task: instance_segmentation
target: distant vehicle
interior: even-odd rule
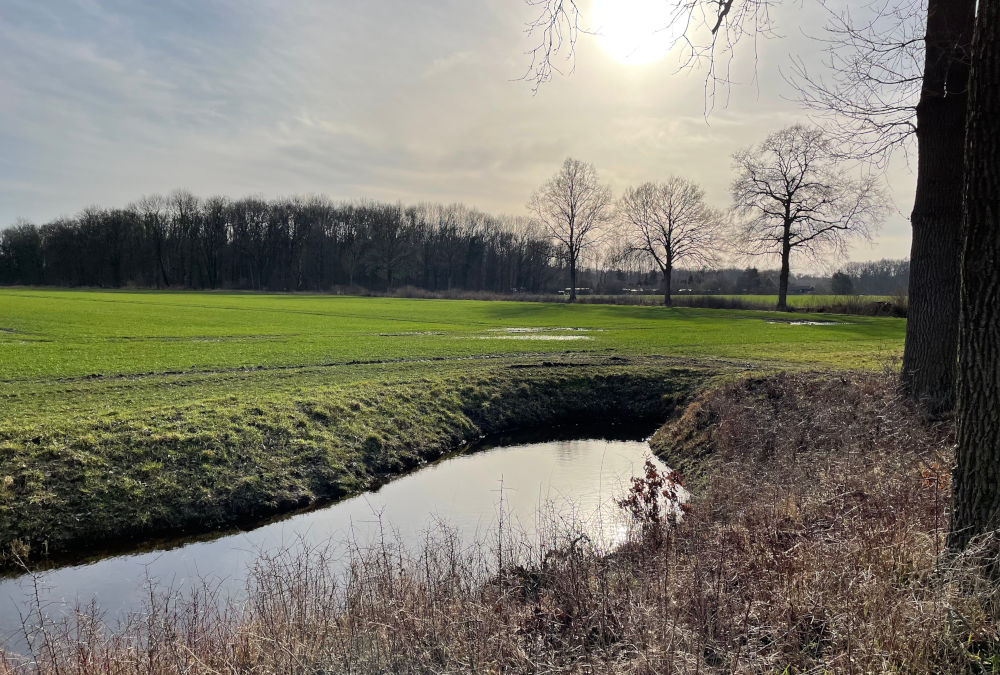
[[[586,294],[590,294],[592,290],[588,287],[578,287],[575,289],[577,295]],[[568,287],[561,291],[557,292],[560,294],[567,294],[574,289]]]

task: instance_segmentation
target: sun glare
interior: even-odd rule
[[[614,59],[626,64],[643,64],[655,61],[666,55],[677,37],[671,25],[671,3],[666,0],[594,0],[593,10],[594,28],[603,47]]]

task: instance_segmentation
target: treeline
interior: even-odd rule
[[[220,196],[200,199],[187,192],[147,197],[125,208],[90,208],[75,216],[40,225],[20,223],[0,233],[0,284],[118,287],[324,291],[339,286],[387,289],[408,285],[435,291],[456,289],[507,293],[515,289],[541,293],[552,285],[554,246],[525,219],[494,216],[461,206],[422,205],[413,207],[378,202],[335,203],[323,198],[265,200],[253,197],[231,200]]]
[[[324,198],[265,200],[253,197],[235,200],[218,197],[200,199],[184,191],[165,196],[146,197],[124,208],[90,208],[71,218],[62,218],[40,226],[23,222],[0,232],[0,284],[114,287],[325,291],[337,288],[362,288],[378,292],[409,286],[432,291],[463,291],[553,293],[565,287],[565,254],[530,219],[490,215],[461,205],[422,205],[411,207],[379,202],[336,203]],[[908,260],[882,260],[847,264],[834,277],[792,273],[790,292],[896,294],[908,286]],[[693,294],[775,294],[779,284],[779,271],[753,268],[680,269],[672,271],[677,292]],[[599,256],[580,272],[579,284],[596,294],[659,293],[663,288],[661,271],[623,263],[619,256]]]
[[[832,276],[806,273],[790,275],[789,292],[793,294],[808,293],[826,294],[905,295],[909,278],[909,260],[884,260],[848,263]],[[776,269],[724,267],[713,269],[678,269],[673,271],[674,291],[680,294],[752,294],[773,295],[778,292],[780,271]],[[662,278],[658,270],[636,271],[587,269],[580,275],[585,285],[593,284],[598,293],[659,293],[662,289]]]
[[[877,295],[886,295],[905,294],[909,284],[910,268],[910,263],[908,259],[896,260],[884,259],[876,261],[847,263],[841,270],[851,281],[849,292]]]

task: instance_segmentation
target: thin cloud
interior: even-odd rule
[[[520,214],[529,193],[569,155],[593,162],[617,191],[635,182],[681,173],[703,184],[716,206],[727,206],[731,151],[805,115],[780,97],[777,69],[790,44],[767,43],[756,67],[757,85],[734,90],[731,105],[705,120],[701,75],[676,75],[671,60],[639,68],[613,63],[593,39],[580,41],[575,75],[554,80],[535,95],[517,78],[524,66],[526,7],[512,0],[357,3],[316,3],[303,0],[167,0],[155,3],[123,3],[112,0],[8,0],[9,9],[0,19],[0,181],[0,226],[21,216],[41,222],[95,203],[118,206],[144,194],[185,187],[201,194],[327,194],[336,199],[368,197],[408,201],[465,202],[481,208]],[[887,225],[877,249],[855,252],[861,257],[906,255],[909,227],[901,212]],[[893,167],[889,176],[901,205],[911,197],[914,177],[902,167]],[[749,80],[754,70],[744,66],[739,77]]]

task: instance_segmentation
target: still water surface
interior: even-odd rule
[[[363,547],[385,533],[403,544],[417,549],[435,523],[446,522],[467,543],[484,540],[495,533],[502,504],[505,522],[518,526],[529,538],[537,535],[539,510],[579,524],[596,541],[613,544],[622,527],[619,511],[612,502],[623,494],[631,477],[641,475],[644,461],[650,454],[647,442],[637,439],[636,429],[616,433],[618,440],[595,438],[531,442],[520,439],[501,439],[493,447],[447,458],[362,495],[253,529],[208,540],[175,544],[172,548],[108,557],[92,563],[59,568],[44,573],[40,579],[41,599],[50,618],[95,601],[111,624],[130,611],[139,611],[144,598],[148,598],[148,580],[154,580],[158,587],[182,591],[206,583],[219,586],[224,594],[238,595],[244,587],[249,568],[261,554],[299,546],[351,541]],[[29,577],[0,580],[0,637],[10,650],[23,651],[19,616],[26,611],[33,588]]]

